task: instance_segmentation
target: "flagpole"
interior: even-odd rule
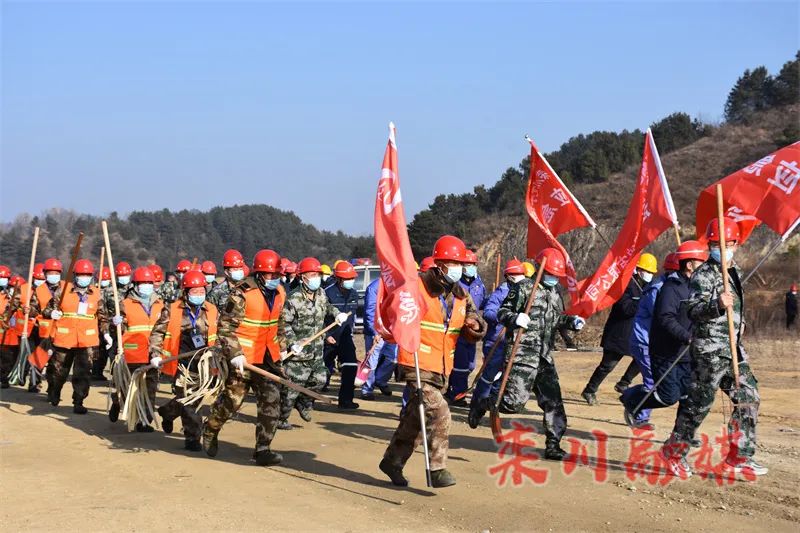
[[[414,351],[414,357],[415,373],[419,407],[419,414],[423,445],[427,486],[432,488],[432,483],[430,462],[428,446],[428,442],[426,426],[424,399],[422,388],[418,356],[418,352]]]
[[[682,243],[678,225],[676,222],[673,226],[678,247],[680,247]]]
[[[596,225],[593,229],[594,229],[609,249],[609,250],[613,247],[604,235]],[[636,278],[634,274],[631,278],[640,290],[644,290],[642,286]]]
[[[726,255],[727,244],[725,234],[724,223],[723,193],[721,184],[717,184],[716,188],[720,257],[722,271],[723,285],[723,289],[725,293],[730,293],[730,285],[728,273],[728,263]],[[733,307],[726,307],[726,311],[728,330],[729,344],[731,352],[732,367],[734,380],[734,387],[738,392],[739,386],[738,356],[733,311]]]
[[[794,229],[800,224],[800,216],[789,228],[774,244],[764,256],[759,261],[756,265],[747,275],[742,281],[742,284],[745,284],[763,264],[777,249],[781,244],[785,242]]]

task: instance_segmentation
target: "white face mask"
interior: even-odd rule
[[[509,282],[516,284],[523,280],[526,277],[523,275],[509,275],[508,278]]]
[[[640,275],[643,281],[647,283],[651,282],[653,278],[653,274],[649,272],[644,271],[640,271]]]

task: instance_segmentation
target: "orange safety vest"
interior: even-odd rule
[[[0,343],[5,346],[19,346],[19,337],[15,327],[10,326],[10,323],[8,329],[4,329],[0,324]],[[0,291],[0,315],[2,315],[10,304],[11,300],[5,291]],[[11,321],[11,317],[9,317],[9,322]]]
[[[254,288],[244,291],[245,303],[245,315],[236,331],[239,342],[248,363],[253,364],[261,364],[264,360],[264,355],[268,351],[273,362],[280,361],[280,347],[277,339],[278,327],[278,322],[285,300],[285,291],[280,285],[276,290],[276,295],[271,310],[259,288]]]
[[[151,331],[157,320],[163,308],[163,303],[158,299],[152,304],[149,316],[140,301],[128,297],[123,300],[126,322],[126,327],[122,337],[123,351],[126,362],[130,364],[143,363],[149,363],[149,339]]]
[[[164,358],[171,357],[180,354],[181,327],[183,319],[183,312],[186,304],[179,299],[171,304],[170,317],[163,343],[162,350],[162,354]],[[206,313],[206,319],[208,324],[207,341],[207,346],[212,346],[216,344],[217,338],[217,332],[218,312],[215,306],[207,302],[202,307]],[[162,366],[161,372],[173,376],[177,370],[178,361],[173,361]]]
[[[453,368],[454,356],[456,343],[466,318],[466,299],[454,298],[449,325],[445,326],[445,317],[443,312],[441,300],[430,295],[420,279],[420,292],[427,305],[427,310],[420,323],[421,331],[421,341],[418,353],[419,369],[448,376]],[[414,354],[399,348],[398,363],[407,366],[414,367]]]
[[[46,282],[35,289],[35,292],[40,309],[44,310],[53,296]],[[50,337],[50,331],[52,324],[52,319],[47,319],[42,315],[37,316],[39,332],[39,337],[43,339]],[[64,283],[63,281],[59,283],[61,288],[63,291]]]
[[[19,336],[22,337],[25,333],[24,323],[25,321],[25,314],[22,310],[29,298],[28,294],[30,289],[30,285],[26,283],[20,287],[20,306],[15,313],[16,323],[15,328]],[[36,325],[36,317],[29,316],[27,331],[27,337],[31,336],[32,331]]]
[[[84,313],[79,313],[80,297],[79,293],[72,292],[72,284],[68,285],[70,292],[64,295],[61,304],[62,318],[54,322],[55,332],[52,343],[57,347],[70,349],[75,348],[95,347],[99,345],[99,339],[98,324],[96,316],[100,301],[100,292],[88,287],[85,297],[86,308]]]

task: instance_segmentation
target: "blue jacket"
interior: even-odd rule
[[[365,336],[375,336],[376,332],[374,328],[377,304],[377,295],[379,286],[380,278],[377,278],[369,284],[365,292],[364,303],[363,331]]]
[[[331,304],[337,308],[342,313],[350,312],[351,314],[346,322],[340,326],[331,329],[329,335],[338,341],[344,334],[352,335],[354,327],[356,313],[358,305],[358,292],[355,288],[348,290],[342,290],[337,283],[326,288],[325,292]],[[332,322],[332,319],[326,318],[325,326]]]
[[[467,282],[463,276],[459,282],[459,283],[470,295],[477,310],[483,309],[484,302],[486,298],[486,289],[482,280],[479,275],[477,275],[471,282]]]
[[[507,296],[509,291],[509,283],[503,282],[494,290],[486,301],[484,307],[483,317],[487,323],[487,333],[483,340],[484,344],[484,350],[493,346],[504,325],[498,322],[497,313],[500,306]],[[500,342],[504,342],[504,338],[500,338]],[[503,346],[498,346],[499,351]]]
[[[649,353],[648,350],[651,326],[657,297],[660,290],[666,279],[666,275],[661,275],[645,287],[640,299],[636,313],[634,317],[632,331],[630,339],[630,353],[634,358],[638,360]]]
[[[671,273],[664,283],[656,302],[654,316],[650,334],[650,348],[651,358],[667,359],[671,361],[689,344],[692,336],[692,322],[688,315],[686,303],[690,295],[689,278],[680,273]],[[690,360],[689,352],[687,351],[681,360],[686,361]]]

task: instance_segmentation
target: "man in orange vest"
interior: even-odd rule
[[[18,291],[13,288],[11,282],[11,272],[8,266],[0,265],[0,317],[0,371],[0,388],[9,388],[9,375],[16,359],[19,343],[19,338],[16,328],[16,319],[14,315],[14,298],[18,299]]]
[[[137,267],[133,274],[133,288],[123,300],[120,305],[123,333],[122,337],[123,353],[127,365],[132,372],[141,367],[151,363],[149,348],[149,339],[151,331],[165,305],[155,293],[153,272],[148,267]],[[158,367],[161,363],[158,358],[146,372],[145,377],[147,394],[152,405],[155,405],[156,395],[158,384]],[[109,411],[109,418],[114,423],[118,418],[120,407],[120,399],[115,392],[112,396],[112,404]],[[150,425],[151,420],[137,422],[136,431],[148,433],[153,432],[154,428]]]
[[[58,289],[64,285],[61,278],[63,268],[60,260],[50,257],[42,265],[42,275],[43,283],[34,282],[35,288],[31,298],[30,307],[30,314],[37,318],[37,334],[31,346],[36,354],[36,359],[46,364],[48,357],[47,352],[48,346],[41,342],[50,338],[52,321],[43,316],[43,311]],[[30,384],[29,391],[34,392],[38,391],[40,384]],[[38,277],[34,268],[34,280]]]
[[[257,413],[254,461],[260,466],[277,465],[283,460],[281,455],[271,451],[270,447],[277,428],[280,409],[280,385],[244,369],[245,362],[276,374],[282,375],[280,348],[277,341],[278,320],[285,301],[285,293],[280,283],[280,256],[272,250],[260,250],[254,257],[252,275],[240,282],[231,284],[229,298],[220,314],[217,340],[223,356],[229,361],[229,373],[225,388],[213,405],[203,428],[202,439],[203,448],[210,457],[216,457],[218,450],[218,434],[225,422],[238,411],[249,388],[255,392]]]
[[[432,485],[437,488],[455,485],[455,479],[446,468],[450,421],[449,406],[442,393],[447,385],[447,380],[453,366],[456,343],[460,336],[473,344],[485,335],[487,328],[470,296],[459,283],[466,258],[466,247],[460,239],[447,235],[436,241],[432,256],[436,265],[420,275],[420,292],[428,307],[421,321],[421,344],[418,352],[419,368],[427,430]],[[379,467],[396,486],[406,486],[408,481],[403,474],[403,468],[415,449],[421,429],[419,413],[419,399],[413,353],[400,349],[398,355],[398,370],[402,380],[406,381],[410,399],[401,414],[399,424],[386,450]]]
[[[161,368],[161,359],[192,351],[215,344],[217,336],[217,328],[218,314],[215,306],[206,301],[208,283],[202,272],[188,271],[181,280],[182,296],[170,305],[165,305],[151,332],[149,341],[150,363]],[[180,417],[182,423],[185,440],[184,448],[190,451],[201,451],[202,418],[195,407],[182,404],[178,400],[184,397],[184,381],[187,376],[197,377],[197,365],[195,359],[179,361],[177,365],[169,364],[162,367],[162,372],[175,376],[174,383],[175,396],[166,404],[157,409],[162,419],[162,427],[165,433],[172,433],[174,419]]]
[[[87,411],[82,402],[89,395],[91,362],[97,355],[100,339],[99,332],[107,329],[107,318],[101,300],[100,291],[92,286],[94,270],[92,263],[85,259],[79,259],[74,266],[74,279],[58,289],[55,295],[51,298],[43,312],[44,318],[53,320],[53,352],[47,367],[49,401],[56,407],[60,402],[61,390],[72,368],[73,403],[73,413],[86,415]],[[56,306],[57,301],[61,304]]]

